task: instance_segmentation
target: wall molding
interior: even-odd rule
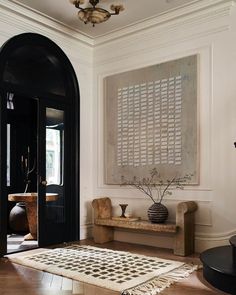
[[[115,231],[115,240],[133,243],[139,244],[143,244],[143,240],[149,241],[144,244],[157,247],[169,248],[171,247],[169,241],[165,241],[166,237],[163,237],[161,234],[159,235],[143,233],[141,240],[136,232],[121,230],[123,229],[119,229]],[[200,253],[201,252],[209,248],[228,244],[229,238],[236,234],[236,230],[226,232],[218,233],[204,233],[196,232],[195,235],[196,252]],[[92,238],[92,233],[93,223],[89,223],[80,227],[80,239]],[[158,240],[161,240],[161,245],[158,244]],[[145,239],[142,238],[145,236]]]
[[[227,240],[228,241],[231,236],[236,235],[236,230],[230,230],[232,231],[228,231],[219,233],[205,233],[197,232],[196,235],[196,240],[207,241],[223,241]]]
[[[127,188],[124,188],[125,191],[126,189],[126,193],[125,196],[122,196],[122,193],[118,193],[118,195],[112,195],[108,193],[102,193],[104,194],[100,196],[96,196],[93,198],[105,197],[103,196],[108,197],[115,200],[119,199],[120,200],[134,200],[138,201],[143,200],[149,200],[148,197],[141,193],[136,190],[138,189],[131,189],[136,193],[132,195],[132,196],[128,194],[127,193]],[[169,196],[164,199],[167,202],[174,202],[176,203],[186,201],[193,201],[193,197],[185,196],[184,197],[183,192],[182,190],[181,193],[181,198],[176,196]],[[205,198],[203,199],[196,197],[195,196],[194,201],[201,203],[207,203],[212,202],[212,198]],[[187,191],[186,188],[184,191]],[[137,193],[139,194],[141,195],[137,195]],[[188,190],[191,191],[191,189]]]
[[[137,244],[141,244],[150,246],[166,248],[172,248],[173,243],[174,241],[174,237],[160,235],[150,234],[139,234],[135,232],[128,231],[124,231],[117,229],[119,230],[115,230],[115,240],[125,242]],[[229,245],[229,238],[233,235],[224,236],[220,238],[215,238],[211,239],[209,234],[209,238],[204,239],[204,240],[199,238],[196,232],[195,237],[195,247],[196,253],[200,253],[207,249],[214,247],[225,245]]]
[[[133,48],[130,39],[128,42],[124,42],[125,45],[122,45],[122,50],[116,52],[116,56],[114,56],[112,48],[108,51],[104,50],[100,51],[100,48],[94,48],[97,49],[96,54],[95,65],[98,68],[108,65],[115,62],[119,59],[119,60],[123,59],[130,60],[130,48],[132,48],[132,55],[141,55],[145,53],[149,52],[149,54],[156,53],[157,51],[167,47],[171,47],[175,44],[179,44],[193,40],[221,33],[229,30],[230,28],[229,24],[225,24],[220,26],[214,27],[208,30],[205,29],[201,32],[190,32],[187,36],[184,33],[183,36],[179,37],[176,36],[176,32],[171,32],[163,31],[158,34],[156,31],[150,34],[146,33],[144,38],[142,38],[142,42],[144,48],[140,48],[142,45],[137,48]],[[152,40],[154,42],[155,39],[155,44],[152,44]],[[159,43],[157,48],[156,43]],[[148,49],[146,46],[148,43]],[[108,54],[110,50],[111,54]],[[108,72],[104,76],[108,75]],[[113,72],[114,74],[118,72]],[[139,68],[143,66],[141,65]]]
[[[113,190],[126,190],[128,189],[134,191],[138,191],[134,188],[128,187],[121,187],[117,185],[110,185],[102,184],[100,183],[97,187],[98,189],[107,190],[109,190],[108,191],[112,189]],[[184,191],[192,191],[207,192],[211,192],[214,190],[210,187],[201,187],[197,185],[198,186],[190,186],[184,189]],[[143,197],[137,197],[139,199]],[[169,196],[168,199],[171,199]],[[115,195],[114,197],[116,197]],[[203,201],[205,201],[204,199]]]
[[[195,200],[200,201],[212,201],[212,176],[211,168],[212,170],[211,148],[212,144],[211,141],[212,117],[212,109],[213,105],[212,90],[212,44],[207,44],[201,47],[178,52],[174,54],[161,56],[161,54],[152,55],[149,51],[144,55],[148,57],[148,61],[143,56],[141,64],[139,58],[135,55],[135,63],[128,64],[122,59],[116,60],[116,63],[109,67],[104,67],[97,69],[95,75],[98,91],[95,109],[96,111],[94,125],[97,131],[97,147],[96,154],[97,172],[95,176],[96,181],[94,190],[99,192],[101,190],[112,197],[119,198],[125,190],[126,197],[134,193],[135,196],[139,195],[133,189],[116,185],[108,185],[104,184],[104,154],[103,150],[104,144],[104,113],[103,80],[106,76],[134,69],[164,62],[170,60],[181,58],[190,55],[199,54],[200,66],[199,72],[205,72],[204,76],[199,80],[201,87],[199,94],[200,99],[204,97],[204,101],[201,99],[198,113],[201,114],[201,118],[199,118],[199,122],[205,122],[206,128],[202,130],[201,135],[204,131],[204,140],[207,141],[207,145],[204,145],[204,155],[200,152],[200,157],[204,157],[204,167],[208,171],[203,176],[201,170],[200,172],[200,185],[188,187],[183,191],[181,193],[182,200],[193,200],[193,195]],[[174,190],[174,195],[177,198],[180,193]],[[199,193],[206,192],[204,197]],[[204,182],[201,181],[204,176]]]

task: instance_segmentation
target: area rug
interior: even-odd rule
[[[31,255],[27,255],[20,257],[8,257],[11,261],[40,270],[70,278],[82,282],[91,284],[120,292],[123,295],[154,295],[159,293],[174,282],[186,277],[195,270],[198,269],[196,265],[185,264],[181,262],[153,257],[145,256],[122,251],[117,251],[90,246],[72,245],[64,248],[58,248]]]

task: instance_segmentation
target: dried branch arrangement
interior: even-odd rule
[[[150,172],[150,176],[145,178],[139,179],[135,176],[134,176],[132,180],[126,180],[124,176],[121,177],[121,185],[128,185],[133,187],[137,189],[149,197],[153,202],[154,203],[161,203],[163,199],[166,195],[171,195],[173,189],[184,189],[184,185],[185,185],[191,180],[192,174],[187,174],[182,177],[179,177],[175,176],[172,178],[165,181],[163,179],[160,174],[155,167]]]

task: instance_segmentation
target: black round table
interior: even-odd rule
[[[217,288],[227,293],[236,295],[236,260],[234,256],[235,245],[235,237],[230,241],[231,245],[218,247],[206,250],[199,256],[203,264],[203,275],[206,280],[212,285]]]

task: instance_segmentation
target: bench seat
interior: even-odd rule
[[[100,243],[100,244],[114,240],[114,228],[118,228],[129,229],[133,231],[144,232],[144,231],[151,232],[155,234],[161,233],[173,234],[175,239],[173,246],[174,254],[181,256],[186,256],[194,253],[194,247],[195,225],[194,219],[195,217],[195,212],[197,209],[197,205],[194,201],[190,201],[182,202],[178,203],[176,209],[176,223],[164,223],[158,224],[143,220],[134,221],[124,220],[116,220],[112,219],[112,207],[110,198],[104,197],[105,198],[94,199],[92,203],[94,210],[94,218],[93,235],[95,243]]]
[[[122,228],[132,229],[139,230],[156,232],[163,233],[175,233],[177,232],[177,228],[176,224],[172,223],[155,224],[148,221],[143,220],[137,221],[131,221],[113,220],[109,218],[100,218],[95,220],[95,224],[98,225],[108,226]]]

